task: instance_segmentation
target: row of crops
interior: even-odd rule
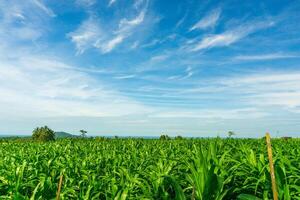
[[[60,194],[60,199],[113,199],[117,200],[134,199],[193,199],[206,200],[229,199],[272,199],[272,191],[266,146],[264,139],[221,139],[184,139],[180,140],[128,139],[64,139],[49,143],[4,141],[0,142],[0,199],[55,199],[60,176],[63,175],[63,182]],[[281,140],[283,139],[272,140],[273,150],[273,155],[279,199],[300,199],[300,140],[296,139]]]

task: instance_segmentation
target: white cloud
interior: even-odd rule
[[[126,75],[116,76],[113,78],[118,79],[129,79],[134,78],[137,76],[134,74],[129,74],[131,75]]]
[[[30,9],[36,8],[36,6],[28,6],[28,4],[16,4],[12,3],[8,5],[0,3],[0,10],[6,16],[0,19],[0,37],[2,41],[0,45],[0,115],[10,119],[33,118],[67,116],[85,116],[89,117],[110,116],[119,116],[128,115],[136,113],[148,113],[150,108],[136,101],[121,94],[106,83],[92,77],[89,73],[102,72],[101,70],[91,70],[84,68],[72,66],[65,63],[56,57],[43,56],[42,53],[37,54],[31,53],[37,51],[36,46],[23,44],[23,40],[31,40],[36,39],[41,36],[43,21],[42,16],[46,10],[39,9],[35,12],[29,12]],[[95,47],[96,43],[100,39],[104,41],[108,49],[112,49],[123,39],[118,35],[109,37],[103,33],[99,21],[93,18],[91,18],[86,21],[74,32],[68,35],[76,45],[78,53],[82,53],[88,48]],[[22,20],[22,23],[16,23],[16,20]]]
[[[87,20],[82,23],[75,31],[68,34],[74,44],[75,43],[78,54],[82,54],[86,50],[93,47],[99,49],[102,54],[108,53],[112,51],[119,45],[124,42],[126,38],[130,37],[138,26],[144,21],[146,11],[145,7],[136,17],[130,20],[126,18],[121,19],[118,24],[118,28],[115,30],[112,29],[110,30],[106,28],[102,28],[101,24],[99,20],[93,17],[91,17]],[[109,27],[108,25],[105,27]],[[116,26],[111,26],[114,27]]]
[[[154,56],[150,58],[150,61],[153,61],[158,62],[166,60],[169,56],[170,55],[156,55],[158,56]]]
[[[17,28],[10,28],[10,30],[11,32],[6,34],[10,34],[10,37],[14,37],[19,39],[22,40],[35,40],[41,37],[42,35],[42,31],[36,30],[30,27],[21,27]]]
[[[274,22],[255,22],[253,23],[248,23],[241,26],[237,28],[232,29],[220,34],[206,36],[204,38],[191,48],[192,51],[197,51],[205,49],[207,49],[215,47],[219,47],[228,46],[238,41],[252,33],[259,30],[270,27],[270,26],[274,25]]]
[[[293,54],[279,53],[270,53],[272,54],[267,54],[249,55],[240,55],[233,58],[234,60],[243,61],[252,61],[269,60],[284,59],[291,58],[295,58],[300,57],[300,55]]]
[[[238,85],[241,84],[265,84],[269,83],[273,84],[276,83],[280,83],[280,84],[288,82],[292,82],[300,80],[300,72],[297,71],[293,72],[280,72],[282,73],[276,72],[269,72],[265,71],[267,72],[257,72],[257,74],[255,75],[251,75],[245,76],[241,78],[235,78],[224,81],[224,83],[228,84],[232,86]],[[299,87],[297,83],[296,85],[300,90],[300,85]],[[282,88],[285,89],[290,89],[288,88]]]
[[[208,119],[212,119],[216,120],[223,119],[254,119],[261,118],[267,116],[267,113],[261,111],[255,108],[251,108],[230,109],[199,109],[191,111],[185,111],[181,110],[173,111],[168,111],[157,113],[152,114],[148,117],[161,118],[191,118]]]
[[[214,47],[227,46],[239,40],[244,37],[248,33],[244,33],[234,32],[230,31],[222,34],[209,36],[202,39],[192,50],[192,51],[196,51],[200,50]]]
[[[189,66],[185,69],[184,74],[180,75],[171,76],[166,79],[170,80],[182,80],[187,79],[193,76],[194,74],[194,73],[193,69]]]
[[[162,43],[162,40],[156,39],[151,40],[149,43],[147,43],[142,45],[143,48],[146,48],[154,46],[158,44]]]
[[[116,37],[111,39],[112,40],[107,41],[103,44],[101,44],[97,42],[95,45],[96,47],[101,49],[102,53],[108,53],[110,52],[118,45],[124,40],[124,36],[122,35],[117,35]]]
[[[52,17],[55,17],[56,16],[54,12],[49,8],[44,5],[40,0],[32,0],[33,3],[47,14]]]
[[[35,0],[29,1],[26,3],[21,3],[18,1],[13,0],[9,1],[0,1],[0,11],[1,15],[0,24],[0,37],[2,41],[9,41],[15,43],[22,41],[35,41],[41,37],[46,33],[48,29],[47,25],[50,18],[51,17],[55,16],[55,14],[43,4],[39,1]]]
[[[136,41],[133,43],[132,44],[130,47],[130,49],[136,49],[139,45],[139,41]]]
[[[90,6],[94,5],[97,1],[98,0],[76,0],[76,3],[83,6]]]
[[[298,110],[300,106],[300,86],[299,82],[300,78],[300,71],[278,71],[280,72],[272,71],[258,71],[249,75],[240,75],[221,78],[215,78],[203,81],[207,84],[201,86],[198,82],[193,83],[191,87],[184,89],[175,89],[175,88],[163,91],[163,95],[173,95],[173,98],[181,98],[184,96],[186,102],[190,100],[212,99],[222,97],[223,100],[233,102],[235,105],[240,106],[254,107],[258,109],[265,110],[272,109],[270,110],[287,109],[290,113]],[[159,91],[159,88],[154,88],[153,91]],[[161,93],[159,96],[163,96]]]
[[[68,35],[71,39],[72,42],[75,43],[77,51],[78,55],[79,54],[83,53],[86,49],[90,48],[96,45],[97,41],[99,42],[99,41],[103,36],[104,33],[103,33],[99,23],[100,22],[93,18],[89,18],[89,19],[83,22],[78,28],[78,29],[73,32],[68,34]]]
[[[244,102],[250,105],[263,107],[274,106],[279,106],[288,109],[292,111],[300,106],[300,86],[299,82],[300,78],[300,71],[282,72],[269,72],[260,72],[254,75],[244,76],[221,81],[227,91],[233,91],[240,94],[243,98]]]
[[[148,4],[148,0],[135,0],[134,5],[135,8],[138,9],[142,6],[144,5],[142,4]]]
[[[109,0],[108,7],[112,6],[116,1],[117,0]]]
[[[176,28],[180,27],[184,22],[186,20],[187,16],[187,11],[184,16],[181,18],[180,19],[176,24],[175,27]]]
[[[182,78],[184,79],[189,78],[192,76],[193,76],[194,73],[192,67],[188,66],[185,71],[186,75]]]
[[[229,110],[249,108],[255,108],[258,112],[269,113],[279,110],[284,110],[288,112],[300,112],[300,86],[299,82],[300,78],[300,71],[258,71],[248,75],[243,74],[218,78],[213,78],[189,81],[189,86],[177,88],[175,87],[143,87],[140,92],[134,93],[137,95],[151,95],[152,102],[162,106],[167,105],[171,107],[173,105],[185,107],[187,105],[207,105],[207,110],[214,110],[215,105],[221,106],[220,110]],[[180,80],[184,78],[182,75],[178,76],[170,76],[166,83],[170,84],[176,80]],[[188,77],[190,71],[193,73],[193,68],[188,68],[185,70]],[[194,110],[189,113],[189,115],[196,114],[202,110]],[[154,81],[163,81],[158,79]],[[222,116],[222,112],[220,112],[220,117]],[[166,113],[170,112],[166,109]],[[226,109],[227,106],[231,108]]]
[[[64,63],[53,58],[42,57],[34,55],[25,55],[17,57],[13,60],[1,58],[0,75],[0,112],[2,116],[7,116],[19,118],[30,117],[87,116],[91,117],[110,116],[120,116],[137,113],[150,112],[148,108],[137,102],[121,95],[117,91],[103,83],[93,78],[85,73],[79,72],[72,67]]]
[[[270,92],[265,94],[261,94],[253,95],[253,100],[254,98],[262,100],[262,102],[260,101],[255,101],[251,102],[255,105],[264,106],[284,106],[292,112],[295,110],[297,112],[299,111],[300,103],[300,91],[296,91],[286,92],[283,91],[279,92]]]
[[[205,30],[203,29],[211,28],[215,26],[219,18],[221,13],[221,8],[220,10],[219,8],[212,11],[207,15],[205,16],[190,28],[190,31],[197,30],[195,29],[200,29]]]
[[[129,34],[130,31],[134,28],[139,25],[143,22],[145,17],[146,9],[143,9],[136,17],[130,20],[129,20],[126,18],[121,19],[119,23],[119,29],[115,32],[119,33],[124,34]]]

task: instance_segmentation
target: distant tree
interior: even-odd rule
[[[80,132],[80,136],[82,137],[86,137],[87,135],[86,136],[87,132],[88,131],[82,130],[78,131]]]
[[[282,137],[280,137],[284,140],[288,140],[293,138],[292,137],[286,136]]]
[[[108,139],[102,136],[97,136],[94,138],[96,141],[101,141],[99,142],[103,141],[106,141]]]
[[[236,135],[233,131],[229,131],[228,134],[229,137],[231,137],[235,135]]]
[[[179,135],[175,137],[176,140],[180,140],[185,139],[181,136]]]
[[[55,139],[55,132],[46,126],[42,127],[37,127],[37,128],[33,130],[32,137],[34,140],[41,141],[54,141]]]
[[[165,134],[161,135],[159,139],[162,140],[170,140],[171,138],[167,135],[163,135]]]

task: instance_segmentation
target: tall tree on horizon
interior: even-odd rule
[[[80,134],[81,136],[82,137],[86,137],[87,131],[83,130],[78,131],[82,134]]]
[[[236,135],[235,132],[231,131],[230,132],[229,130],[228,135],[230,138],[235,135]]]
[[[38,127],[33,130],[32,135],[32,139],[34,140],[47,142],[45,141],[54,141],[55,139],[55,132],[53,130],[46,126],[42,127]]]

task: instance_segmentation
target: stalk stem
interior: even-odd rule
[[[273,199],[276,200],[278,200],[278,195],[277,191],[275,175],[273,163],[272,152],[271,142],[271,138],[269,133],[266,133],[266,139],[268,155],[270,170],[271,179],[272,183]]]
[[[56,200],[59,200],[60,198],[60,193],[62,184],[63,176],[64,175],[61,175],[59,181],[57,193]]]

